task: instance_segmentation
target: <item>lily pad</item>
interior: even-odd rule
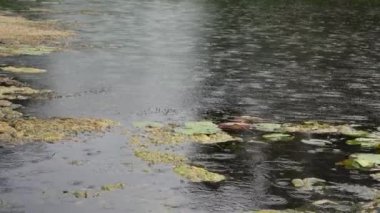
[[[254,129],[265,132],[281,132],[282,130],[282,126],[281,124],[273,123],[257,123],[252,125]]]
[[[345,166],[345,168],[350,169],[369,170],[377,170],[380,164],[380,154],[359,153],[358,153],[354,154],[351,154],[348,159],[341,161],[336,164]]]
[[[315,139],[302,139],[301,142],[305,144],[317,146],[325,146],[330,145],[333,143],[327,140]]]
[[[284,142],[293,140],[294,138],[295,137],[289,134],[281,133],[272,133],[270,134],[266,134],[262,136],[265,140],[272,142],[277,142],[284,141]]]
[[[47,71],[43,69],[34,68],[30,67],[22,67],[6,66],[8,67],[3,67],[1,68],[3,71],[15,73],[25,73],[30,74],[39,73],[43,73]]]
[[[380,148],[380,138],[357,138],[355,139],[346,141],[346,144],[351,145],[360,145],[361,147],[370,148]]]
[[[341,126],[339,130],[339,132],[343,135],[349,136],[352,137],[365,137],[369,135],[370,134],[366,131],[361,130],[357,130],[349,126]]]
[[[293,186],[299,189],[307,191],[315,190],[319,190],[323,189],[324,184],[326,181],[322,179],[311,177],[312,178],[297,179],[293,179],[292,182]]]
[[[198,122],[186,122],[184,126],[185,127],[180,127],[175,129],[175,132],[187,135],[206,134],[215,134],[221,131],[217,125],[209,121],[200,121]]]
[[[174,172],[182,177],[187,179],[192,182],[218,182],[222,181],[226,179],[227,178],[223,175],[208,171],[206,169],[198,167],[185,164],[183,164],[176,166],[173,170]]]

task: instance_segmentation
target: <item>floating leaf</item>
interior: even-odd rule
[[[361,130],[357,130],[349,126],[341,126],[339,130],[339,132],[343,135],[344,135],[352,137],[364,137],[368,136],[369,133],[366,131]]]
[[[346,144],[351,145],[360,145],[361,147],[372,148],[380,148],[380,139],[374,138],[357,138],[355,139],[346,141]]]
[[[290,135],[291,134],[279,133],[273,133],[269,134],[266,134],[262,136],[265,140],[272,142],[286,141],[290,141],[294,139],[294,136]]]
[[[281,132],[282,130],[282,126],[281,124],[273,123],[256,123],[258,124],[253,124],[253,127],[257,130],[265,132]]]
[[[378,169],[378,167],[380,164],[380,154],[359,153],[358,153],[354,154],[351,154],[348,159],[342,161],[337,163],[338,165],[342,165],[346,167],[348,169],[354,169],[367,170],[371,170]]]
[[[298,179],[294,179],[291,181],[294,187],[298,188],[299,189],[308,191],[313,190],[318,190],[322,189],[324,184],[326,181],[322,179],[312,177],[310,178]]]
[[[206,169],[194,166],[183,164],[176,166],[173,170],[175,173],[191,181],[192,182],[218,182],[222,181],[226,179],[224,175],[219,174],[208,171]]]
[[[323,200],[318,200],[313,202],[312,204],[316,206],[331,205],[339,205],[339,204],[333,201],[325,199],[321,199]]]
[[[209,121],[200,121],[198,122],[186,122],[184,126],[184,127],[177,128],[176,127],[175,132],[187,135],[206,134],[213,134],[217,133],[221,131],[216,124],[213,123]]]
[[[325,146],[330,145],[333,143],[327,140],[315,139],[302,139],[301,142],[305,144],[317,146]]]

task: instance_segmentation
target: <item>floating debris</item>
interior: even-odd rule
[[[24,73],[28,74],[43,73],[47,71],[43,69],[41,69],[30,67],[20,67],[9,66],[5,67],[1,67],[2,70],[7,72],[18,73]]]
[[[125,185],[124,183],[117,183],[113,184],[108,184],[101,186],[101,190],[104,191],[112,191],[120,189],[124,189]]]
[[[324,188],[324,183],[325,185],[326,181],[322,179],[312,177],[310,178],[298,179],[294,179],[291,181],[294,187],[298,188],[298,189],[307,191],[316,190],[320,190]]]
[[[315,139],[302,139],[301,142],[305,144],[316,146],[325,146],[330,145],[333,143],[327,140]]]
[[[14,140],[31,141],[35,141],[56,142],[62,140],[71,138],[79,134],[89,132],[102,132],[113,126],[117,125],[117,123],[111,120],[103,119],[81,118],[57,118],[45,119],[32,118],[28,119],[19,119],[12,122],[11,125],[16,132],[17,136],[13,138]]]
[[[282,129],[282,125],[277,123],[258,123],[256,124],[252,124],[253,128],[259,131],[268,132],[280,132],[284,131]]]
[[[40,46],[35,46],[21,45],[23,46],[19,46],[5,47],[7,46],[0,47],[0,56],[18,55],[31,55],[35,56],[44,55],[60,50],[60,49],[56,47]]]
[[[183,163],[187,160],[186,157],[171,153],[165,153],[156,151],[142,150],[135,150],[135,153],[134,151],[135,156],[151,164],[159,164],[157,163],[170,164],[177,165]]]
[[[224,180],[227,178],[223,175],[219,174],[208,171],[206,169],[198,167],[185,164],[183,164],[176,166],[173,170],[174,172],[182,177],[187,179],[192,182],[219,182]]]
[[[290,135],[291,134],[279,133],[273,133],[269,134],[266,134],[262,136],[265,140],[272,142],[279,142],[283,141],[284,142],[290,141],[294,139],[294,136]]]
[[[184,127],[179,127],[173,124],[165,125],[161,127],[157,127],[145,128],[145,132],[141,136],[133,135],[132,140],[133,143],[142,145],[142,144],[146,143],[158,145],[171,145],[178,144],[186,142],[192,142],[208,144],[214,143],[218,143],[230,141],[239,140],[239,138],[235,138],[224,132],[220,129],[214,124],[210,122],[202,121],[204,122],[190,122]]]
[[[341,165],[348,169],[368,170],[379,170],[380,160],[380,154],[359,153],[358,153],[354,154],[351,154],[348,159],[342,161],[337,163],[337,165]]]
[[[181,134],[190,135],[199,135],[204,134],[202,135],[209,134],[215,134],[221,132],[221,129],[215,124],[209,121],[200,121],[196,122],[186,122],[184,126],[185,127],[179,127],[174,130],[176,132]]]
[[[351,145],[360,145],[361,147],[370,148],[380,148],[380,138],[357,138],[350,140],[346,141],[346,144]]]
[[[51,93],[51,91],[47,90],[41,90],[33,89],[29,87],[24,87],[8,86],[0,86],[0,99],[3,100],[24,100],[28,99],[32,97],[37,97],[35,96],[44,94],[48,93]]]

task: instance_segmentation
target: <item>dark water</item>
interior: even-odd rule
[[[89,116],[115,119],[127,126],[134,120],[178,121],[208,119],[218,121],[234,115],[251,115],[282,122],[309,120],[337,121],[374,126],[380,126],[380,7],[376,3],[345,1],[238,1],[126,0],[63,0],[38,3],[49,10],[42,12],[25,12],[29,17],[61,20],[77,33],[68,50],[41,57],[1,58],[0,63],[34,66],[48,70],[47,74],[16,76],[36,87],[52,89],[63,97],[45,101],[29,101],[23,111],[27,114],[44,117],[57,116]],[[340,169],[333,164],[355,150],[337,145],[326,151],[312,154],[308,151],[316,148],[301,143],[273,144],[254,143],[211,145],[191,145],[183,150],[192,160],[228,177],[228,181],[216,185],[183,183],[167,168],[150,168],[133,156],[126,137],[111,133],[103,137],[91,137],[85,143],[31,144],[19,147],[0,149],[0,199],[8,203],[1,212],[219,212],[237,212],[265,208],[285,209],[298,207],[321,198],[355,202],[369,200],[369,189],[378,187],[367,175],[352,173]],[[339,189],[326,195],[296,192],[289,184],[289,180],[300,177],[319,177],[337,183]],[[63,194],[62,191],[100,185],[115,182],[127,183],[126,190],[113,192],[94,199],[78,200]],[[83,165],[70,165],[72,160],[81,160]],[[332,152],[332,148],[342,149],[339,153]]]

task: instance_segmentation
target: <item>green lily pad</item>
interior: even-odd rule
[[[265,132],[281,132],[282,130],[282,126],[281,124],[273,123],[257,123],[252,125],[254,129]]]
[[[356,139],[346,141],[346,144],[351,145],[360,145],[361,147],[370,148],[380,148],[380,139],[374,138],[354,138]]]
[[[317,146],[325,146],[330,145],[333,143],[327,140],[315,139],[302,139],[301,142],[305,144]]]
[[[6,66],[8,67],[3,67],[1,68],[3,71],[15,73],[24,73],[28,74],[43,73],[47,71],[43,69],[41,69],[30,67],[22,67]]]
[[[290,135],[291,134],[279,133],[272,133],[270,134],[266,134],[262,136],[264,139],[271,142],[290,141],[294,139],[294,136]]]
[[[207,134],[215,134],[221,131],[217,125],[209,121],[200,121],[198,122],[186,122],[184,126],[184,127],[177,128],[176,127],[175,132],[187,135]]]
[[[183,164],[176,166],[173,170],[174,172],[182,177],[187,179],[191,181],[192,182],[219,182],[224,180],[227,178],[223,175],[219,174],[208,171],[206,169],[198,167],[185,164]]]
[[[162,123],[149,121],[140,121],[136,122],[133,122],[132,125],[137,128],[160,128],[164,126]]]
[[[345,166],[345,168],[350,169],[369,170],[377,170],[380,164],[380,154],[359,153],[358,153],[354,154],[351,154],[348,159],[341,161],[336,164]]]
[[[365,137],[369,135],[370,134],[366,131],[361,130],[357,130],[349,126],[341,126],[340,130],[338,131],[343,135],[353,137]]]

